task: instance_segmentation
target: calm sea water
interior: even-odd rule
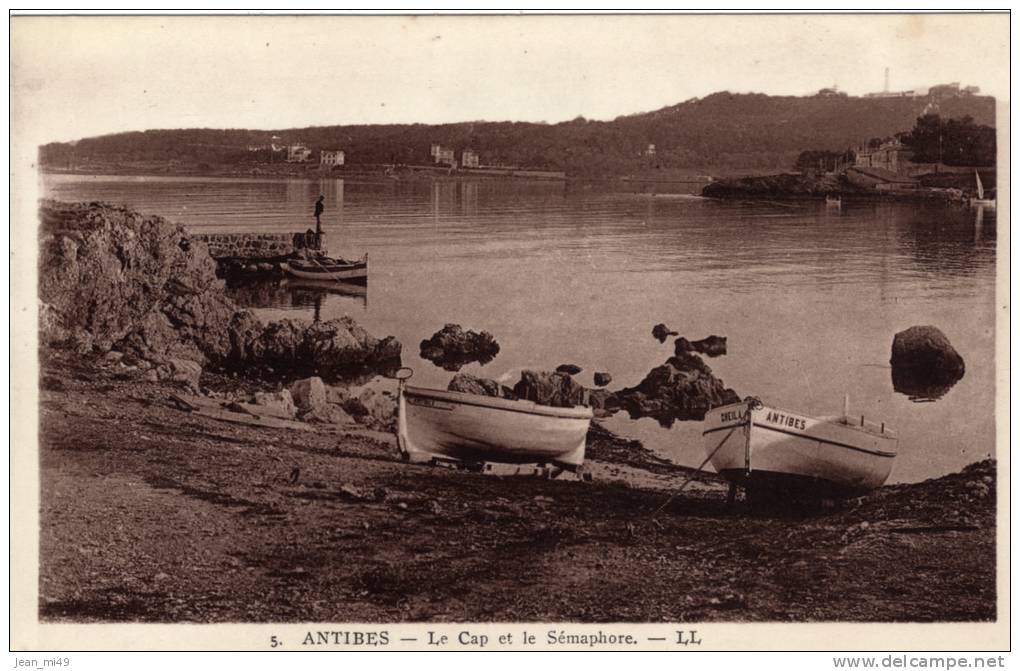
[[[672,353],[672,340],[663,345],[651,338],[651,326],[662,321],[691,340],[714,334],[728,336],[729,354],[708,361],[715,373],[742,396],[752,394],[779,406],[817,415],[840,413],[844,394],[850,394],[852,411],[893,426],[902,440],[891,481],[914,481],[947,473],[995,452],[994,363],[996,227],[994,212],[903,204],[858,204],[832,210],[821,203],[715,202],[680,193],[634,193],[542,183],[352,183],[341,180],[259,180],[48,175],[43,180],[44,195],[64,200],[104,200],[180,221],[196,231],[296,232],[310,227],[313,202],[320,193],[326,196],[325,228],[331,253],[349,256],[371,254],[371,278],[366,292],[323,292],[291,284],[265,283],[232,289],[234,297],[266,318],[352,315],[373,334],[398,336],[417,384],[444,387],[452,375],[419,358],[418,343],[449,322],[494,333],[502,350],[487,366],[470,365],[463,371],[497,378],[525,367],[552,368],[563,362],[584,367],[578,379],[589,386],[594,371],[609,371],[614,379],[609,388],[634,385]],[[893,390],[888,362],[893,333],[915,324],[934,324],[944,331],[966,361],[967,375],[939,401],[918,403]],[[698,464],[704,457],[699,424],[680,422],[667,431],[648,419],[633,421],[618,415],[609,425],[683,464]]]

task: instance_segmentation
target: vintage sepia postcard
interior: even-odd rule
[[[815,14],[10,16],[12,308],[11,651],[46,650],[866,650],[1006,650],[1009,646],[1009,14]]]

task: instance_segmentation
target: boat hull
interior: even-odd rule
[[[355,262],[338,264],[332,263],[323,263],[307,262],[297,259],[281,264],[281,268],[290,275],[302,279],[335,281],[340,280],[352,282],[366,281],[368,276],[368,259],[367,254],[360,260]]]
[[[889,476],[897,450],[897,440],[885,427],[867,423],[862,427],[849,425],[839,420],[821,419],[755,403],[743,402],[713,409],[706,416],[704,433],[705,447],[717,472],[729,481],[756,491],[798,491],[831,496],[852,496],[881,486]]]
[[[528,402],[406,386],[401,391],[398,404],[398,435],[401,452],[409,461],[420,462],[444,459],[470,463],[548,463],[575,471],[583,464],[587,433],[592,415],[591,408],[556,408]]]

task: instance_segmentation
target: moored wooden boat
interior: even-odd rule
[[[754,398],[742,402],[712,409],[706,415],[703,435],[710,460],[718,473],[732,483],[744,487],[749,494],[796,493],[832,498],[857,495],[882,485],[889,476],[898,447],[897,438],[887,426],[847,416],[828,418],[816,418],[763,404]]]
[[[479,465],[486,462],[528,464],[549,464],[576,472],[583,463],[588,429],[593,415],[590,407],[563,408],[540,405],[530,401],[505,399],[464,393],[408,386],[401,383],[398,402],[398,444],[404,460],[418,463],[447,460]]]
[[[328,280],[354,282],[366,281],[368,276],[368,254],[366,253],[361,259],[354,261],[324,257],[295,258],[281,264],[281,268],[287,273],[298,278],[310,280]]]

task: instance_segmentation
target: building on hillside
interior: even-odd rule
[[[653,143],[649,143],[644,153],[647,157],[654,157],[656,154],[656,145]]]
[[[446,148],[439,144],[431,144],[430,155],[432,156],[434,164],[441,164],[453,166],[456,164],[455,153],[454,149],[450,148]]]
[[[823,88],[818,91],[816,95],[818,97],[847,97],[847,94],[838,90],[838,87],[834,86],[830,88]]]
[[[333,167],[345,165],[345,152],[341,150],[322,150],[320,153],[320,165]]]
[[[310,160],[312,153],[311,149],[302,144],[289,145],[287,149],[287,156],[286,161],[289,163],[295,163],[306,162]]]
[[[269,147],[273,152],[279,152],[284,150],[285,146],[283,145],[280,137],[273,135]]]
[[[894,174],[903,175],[907,173],[913,153],[898,140],[885,141],[877,147],[863,146],[855,149],[855,156],[854,167],[877,168],[888,171]]]
[[[462,153],[461,158],[461,166],[465,168],[478,168],[480,164],[479,155],[475,152],[469,149],[465,149]]]

